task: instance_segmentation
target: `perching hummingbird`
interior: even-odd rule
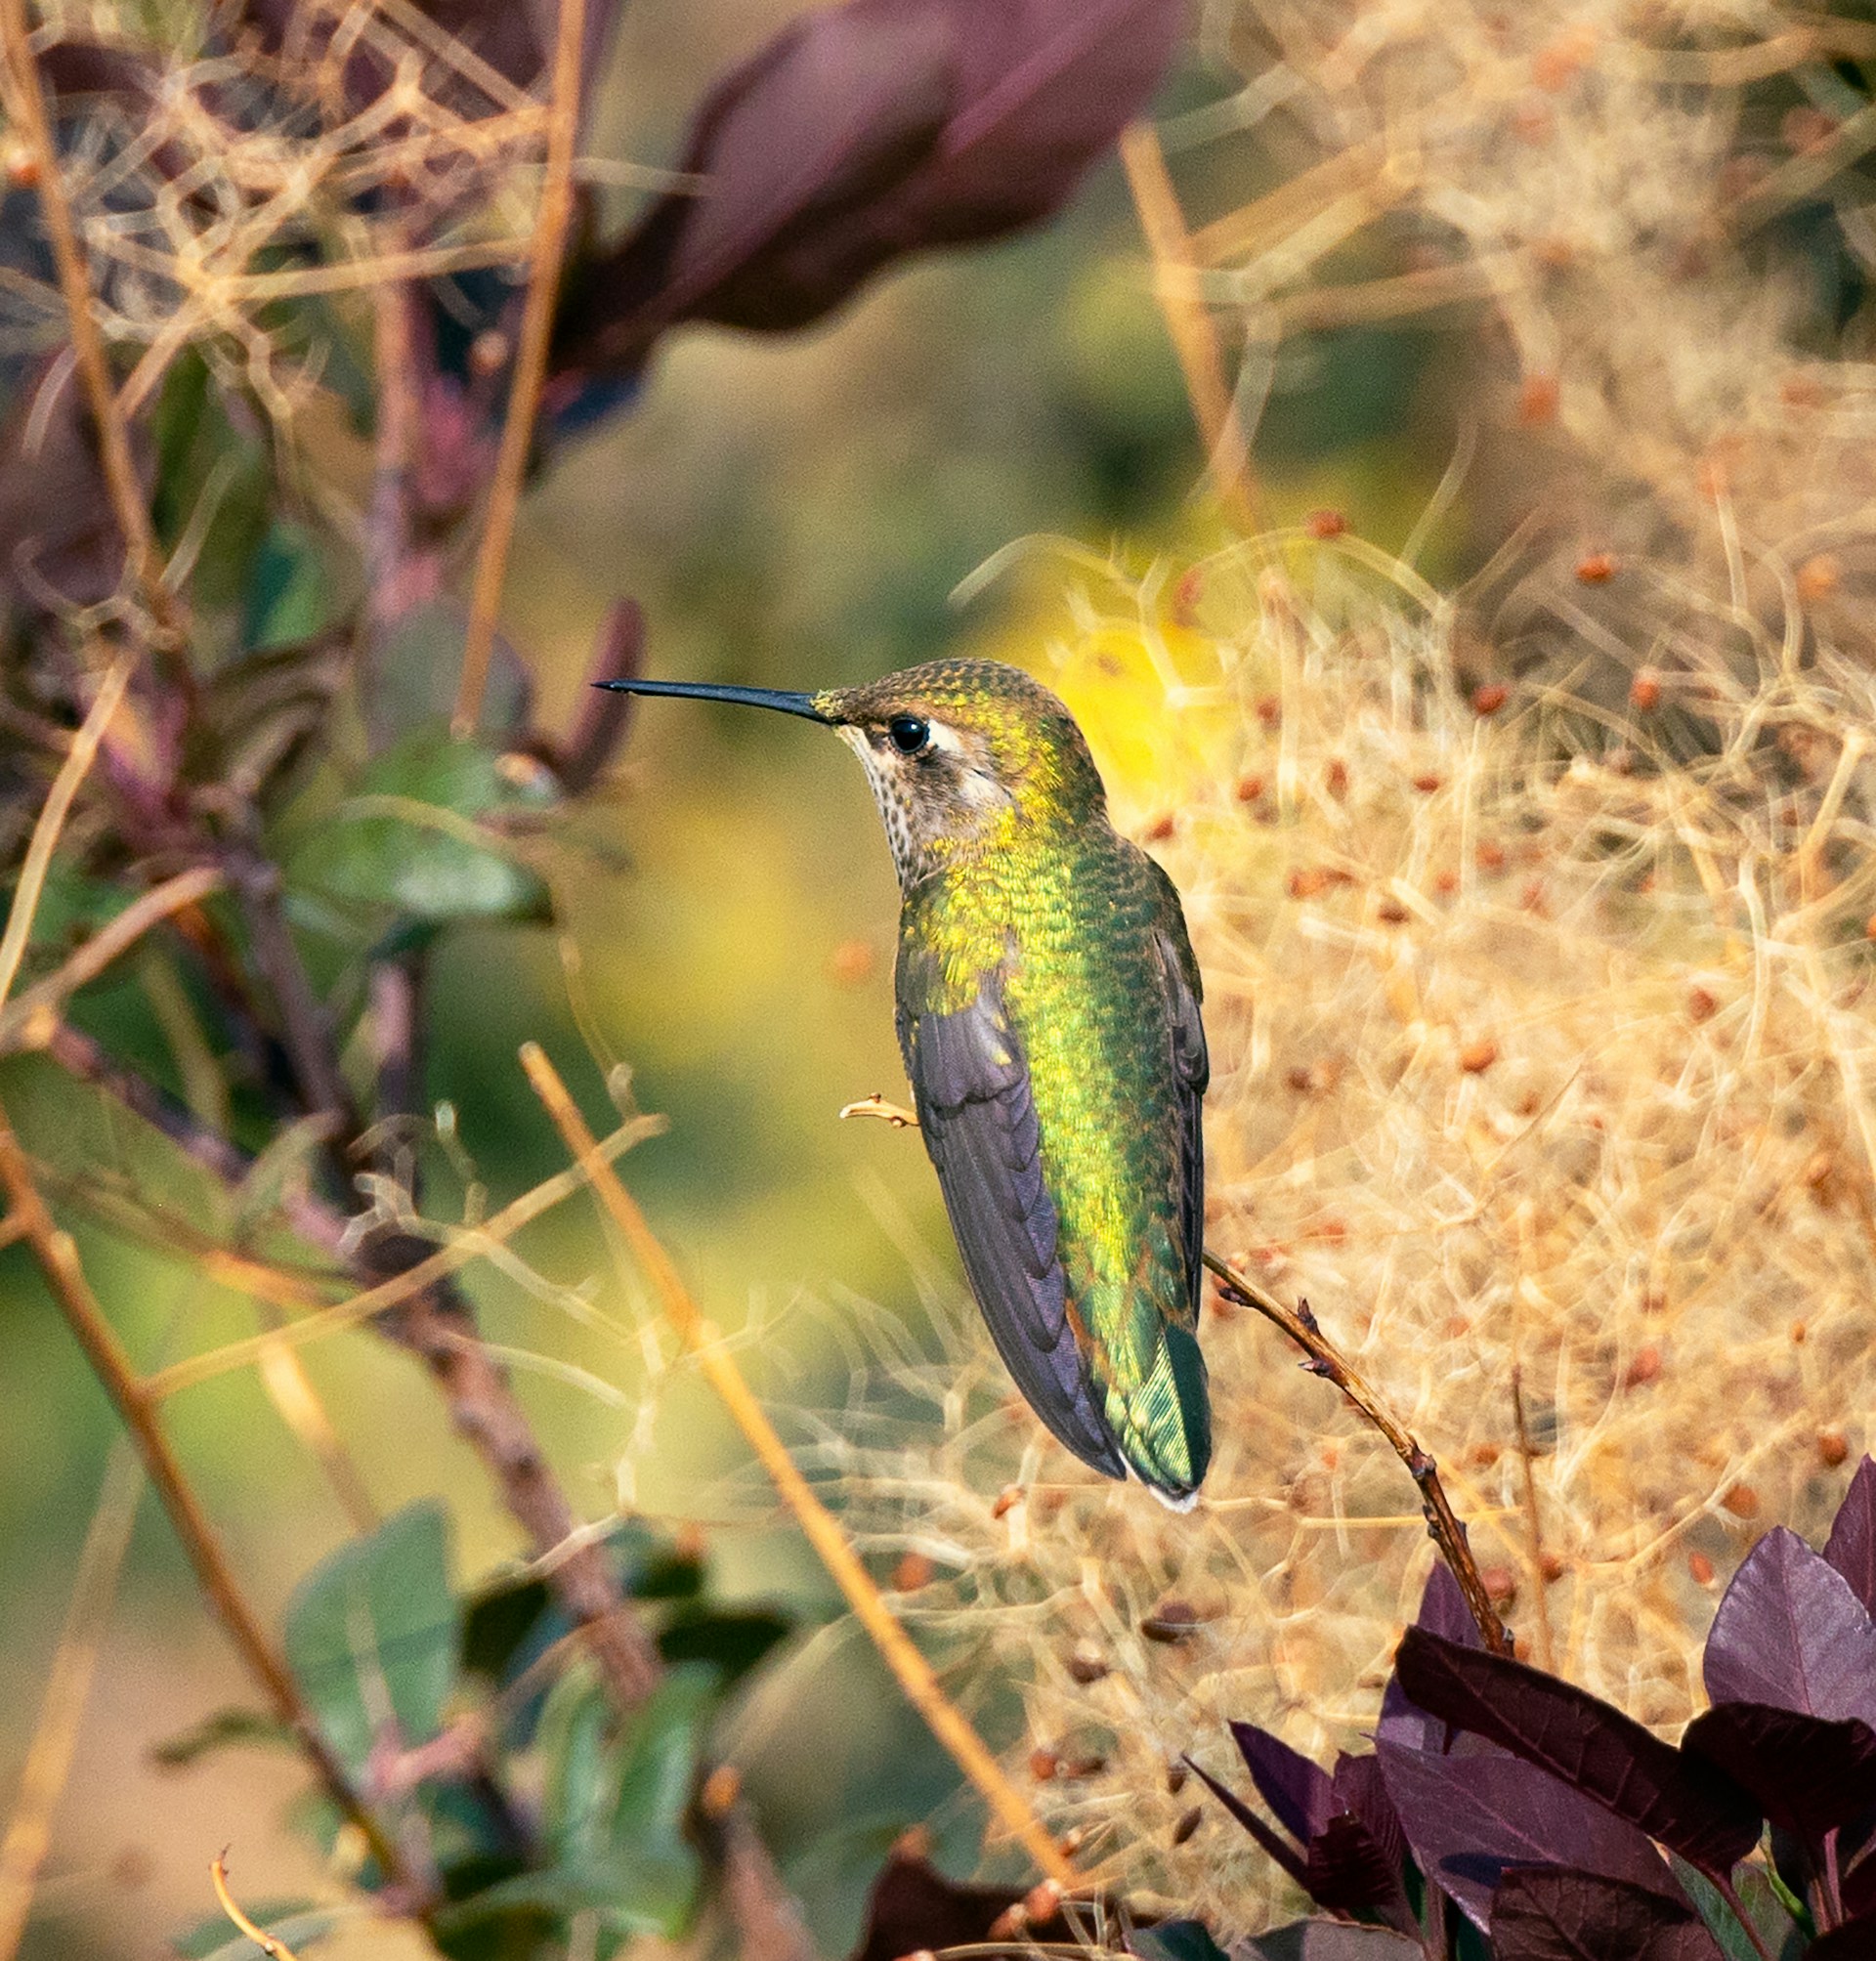
[[[1083,1462],[1113,1477],[1131,1471],[1175,1510],[1190,1507],[1211,1457],[1207,1374],[1196,1336],[1202,1280],[1203,1188],[1201,1102],[1210,1070],[1200,1013],[1201,982],[1174,885],[1153,860],[1109,826],[1103,786],[1082,732],[1059,698],[1015,668],[983,660],[925,663],[860,687],[808,693],[632,679],[600,684],[628,693],[691,697],[769,707],[832,727],[862,760],[884,821],[903,893],[895,981],[897,1029],[921,1130],[973,1291],[1009,1374],[1048,1429]]]

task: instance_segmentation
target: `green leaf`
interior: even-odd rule
[[[1769,1873],[1758,1867],[1743,1863],[1734,1869],[1734,1890],[1775,1961],[1796,1961],[1809,1944],[1806,1935],[1786,1909]],[[1760,1952],[1713,1883],[1703,1874],[1677,1855],[1670,1854],[1675,1874],[1728,1961],[1760,1961]]]
[[[150,1746],[150,1761],[167,1769],[184,1768],[220,1749],[240,1744],[258,1744],[298,1748],[292,1727],[267,1712],[238,1707],[229,1707],[214,1712],[189,1727]]]
[[[262,1930],[299,1953],[327,1937],[337,1925],[339,1914],[301,1899],[242,1907]],[[257,1943],[237,1932],[226,1916],[219,1913],[171,1940],[173,1950],[187,1961],[262,1961],[264,1951]]]
[[[498,839],[476,821],[498,809],[533,801],[504,780],[495,755],[477,741],[452,741],[445,731],[427,731],[407,739],[367,770],[353,796],[301,842],[288,867],[291,881],[335,899],[391,907],[433,921],[463,917],[546,917],[546,893],[538,878],[502,850]]]
[[[396,1513],[374,1532],[340,1548],[304,1581],[287,1607],[285,1634],[288,1660],[332,1748],[355,1773],[363,1769],[380,1722],[394,1719],[402,1744],[411,1746],[435,1737],[456,1671],[459,1613],[448,1584],[446,1513],[440,1504],[427,1500]]]
[[[1223,1952],[1203,1923],[1194,1919],[1179,1919],[1161,1923],[1151,1928],[1136,1928],[1128,1937],[1128,1948],[1139,1961],[1226,1961]]]
[[[277,519],[260,542],[248,571],[241,632],[242,645],[253,652],[267,652],[313,640],[331,624],[335,609],[335,596],[325,558],[316,533],[291,520]]]
[[[793,1620],[779,1611],[758,1609],[725,1610],[692,1606],[679,1608],[657,1638],[661,1655],[668,1665],[699,1661],[716,1665],[727,1684],[751,1671],[793,1631]]]

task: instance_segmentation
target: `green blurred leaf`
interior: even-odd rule
[[[298,1743],[291,1727],[264,1711],[235,1707],[220,1709],[179,1732],[152,1745],[149,1754],[153,1764],[172,1769],[184,1768],[216,1751],[235,1745],[256,1744],[297,1749]]]
[[[197,606],[213,609],[239,605],[247,588],[250,568],[270,528],[273,503],[273,474],[267,447],[257,434],[234,424],[199,352],[189,348],[172,363],[152,418],[157,455],[151,513],[166,555],[185,545],[193,554],[189,589]]]
[[[456,1670],[459,1616],[448,1583],[447,1516],[440,1503],[425,1501],[397,1513],[371,1534],[341,1547],[304,1581],[287,1607],[285,1634],[288,1660],[332,1748],[354,1771],[362,1770],[380,1722],[392,1717],[405,1747],[435,1736]]]
[[[1734,1889],[1775,1961],[1796,1961],[1809,1944],[1807,1936],[1781,1902],[1771,1880],[1762,1868],[1744,1864],[1735,1868]],[[1728,1961],[1760,1961],[1760,1951],[1711,1881],[1681,1857],[1670,1854],[1675,1874]]]
[[[514,861],[476,821],[496,810],[535,801],[502,778],[497,757],[479,742],[451,740],[446,731],[430,730],[411,736],[367,769],[353,796],[300,843],[287,867],[290,881],[333,899],[391,907],[432,921],[464,917],[547,917],[546,889],[533,873]]]
[[[267,1933],[300,1953],[329,1935],[338,1924],[339,1914],[302,1899],[242,1906],[250,1919]],[[173,1950],[187,1961],[263,1961],[264,1949],[236,1931],[225,1915],[217,1914],[172,1940]]]
[[[659,1651],[668,1665],[702,1662],[716,1665],[727,1684],[752,1670],[793,1631],[792,1618],[779,1611],[756,1609],[719,1610],[702,1606],[679,1609],[658,1637]]]
[[[331,624],[336,607],[336,599],[324,553],[315,533],[289,520],[276,519],[258,545],[248,571],[241,632],[242,646],[256,652],[275,651],[317,638]]]

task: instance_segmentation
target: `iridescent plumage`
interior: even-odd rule
[[[862,758],[884,819],[903,891],[896,982],[898,1033],[921,1127],[972,1288],[1009,1373],[1046,1427],[1083,1461],[1114,1477],[1131,1471],[1172,1505],[1189,1504],[1211,1456],[1206,1373],[1196,1338],[1202,1273],[1203,1168],[1200,1111],[1209,1066],[1199,1007],[1201,984],[1175,889],[1157,864],[1108,825],[1102,785],[1083,736],[1060,700],[1018,670],[991,661],[930,662],[860,688],[791,696],[669,684],[625,684],[638,692],[706,693],[785,709],[833,726]]]

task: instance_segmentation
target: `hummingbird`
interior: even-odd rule
[[[632,679],[598,684],[620,692],[728,702],[776,710],[832,728],[861,759],[885,826],[902,894],[895,979],[896,1027],[920,1127],[972,1291],[1008,1373],[1045,1428],[1081,1461],[1116,1479],[1130,1472],[1175,1511],[1193,1505],[1211,1454],[1207,1373],[1197,1339],[1204,1221],[1201,1105],[1209,1075],[1200,977],[1175,886],[1156,862],[1109,824],[1104,787],[1085,737],[1062,701],[1018,668],[984,660],[926,662],[854,688],[799,693],[738,686]]]

